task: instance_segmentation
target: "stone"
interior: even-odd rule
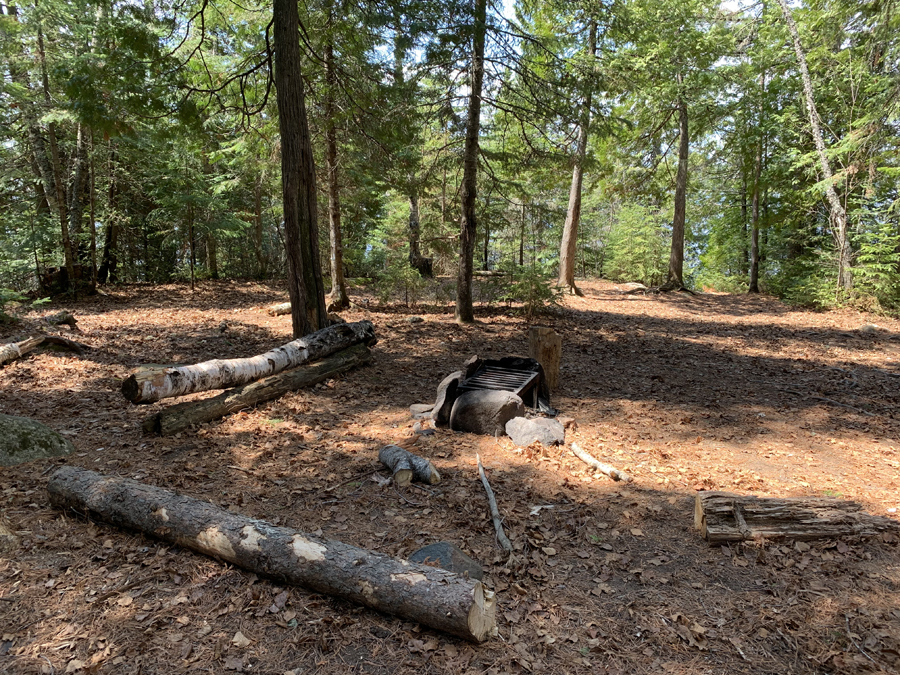
[[[410,414],[413,419],[423,419],[430,416],[434,406],[433,404],[412,404],[409,408]]]
[[[424,323],[424,318],[417,316],[411,316],[407,318],[406,317],[406,322],[410,324]]]
[[[466,360],[464,364],[465,379],[471,378],[483,364],[483,360],[476,355],[474,355]]]
[[[436,566],[460,575],[467,575],[469,579],[482,580],[483,576],[482,565],[467,555],[461,549],[449,542],[444,541],[426,546],[416,551],[409,556],[408,561],[417,563]]]
[[[574,430],[578,428],[577,422],[574,418],[560,415],[556,417],[556,420],[563,425],[564,428],[570,430]]]
[[[446,426],[449,422],[453,406],[457,396],[457,388],[464,378],[464,371],[455,371],[442,380],[437,389],[435,402],[432,414],[432,418],[437,426]]]
[[[537,441],[546,446],[557,444],[563,444],[565,439],[565,428],[558,420],[545,418],[529,419],[522,417],[517,417],[508,421],[505,426],[506,432],[517,446],[526,447]]]
[[[525,409],[522,399],[511,392],[491,390],[476,390],[463,393],[457,398],[450,415],[450,428],[455,431],[460,431],[495,436],[504,435],[506,423],[513,418],[525,416]]]
[[[0,466],[12,466],[35,460],[65,456],[73,453],[75,449],[71,442],[52,429],[30,418],[18,417],[0,414]]]

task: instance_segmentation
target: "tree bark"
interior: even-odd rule
[[[686,217],[686,193],[688,177],[689,143],[687,103],[681,93],[677,101],[679,124],[679,151],[674,200],[674,212],[668,278],[663,288],[670,290],[676,290],[684,288],[683,274],[685,225]],[[678,83],[680,87],[683,83],[683,77],[678,74]]]
[[[282,188],[286,253],[288,272],[288,287],[292,308],[293,336],[297,338],[311,333],[327,325],[327,316],[319,257],[315,168],[306,113],[302,74],[302,59],[299,44],[299,15],[296,0],[274,0],[273,19],[274,23],[275,81],[281,143]]]
[[[331,37],[325,47],[325,75],[326,85],[324,106],[325,110],[326,171],[328,188],[328,205],[330,248],[330,268],[332,285],[327,304],[328,311],[338,311],[350,305],[344,276],[343,265],[341,221],[341,211],[338,176],[337,140],[335,124],[335,115],[334,95],[337,85],[335,70],[334,51]],[[333,10],[329,5],[329,23],[333,22]]]
[[[551,390],[555,390],[559,387],[560,369],[560,364],[562,344],[561,336],[551,328],[539,326],[531,326],[529,330],[529,356],[539,362],[543,370],[548,386]]]
[[[760,498],[715,491],[701,491],[695,496],[695,526],[711,545],[764,538],[803,540],[854,535],[874,535],[887,531],[900,532],[900,523],[889,518],[870,515],[862,511],[862,507],[857,503],[829,498],[792,498],[786,499]]]
[[[801,76],[806,104],[811,128],[811,134],[818,156],[825,186],[826,199],[829,205],[832,232],[838,256],[838,287],[846,292],[852,290],[852,251],[849,242],[847,216],[834,188],[834,178],[827,155],[814,97],[814,93],[805,55],[800,38],[798,29],[786,0],[778,0],[791,37]]]
[[[460,191],[462,212],[460,231],[460,255],[457,278],[457,295],[455,313],[456,321],[462,323],[474,323],[474,314],[472,294],[472,276],[477,225],[476,216],[477,174],[478,163],[481,101],[484,73],[484,58],[486,27],[486,0],[475,0],[473,20],[474,24],[469,101],[463,160],[463,178]]]
[[[346,323],[334,325],[260,355],[241,359],[213,360],[190,366],[145,369],[131,375],[124,380],[121,388],[123,396],[133,403],[150,403],[166,398],[215,389],[224,389],[245,384],[322,358],[358,343],[371,345],[376,342],[374,327],[368,320],[355,323]]]
[[[143,428],[145,432],[166,435],[176,434],[194,425],[212,421],[264,402],[278,398],[289,392],[309,387],[366,363],[370,360],[371,355],[366,345],[358,344],[334,354],[318,362],[285,372],[227,391],[208,399],[177,404],[144,419]]]
[[[583,169],[586,153],[591,116],[592,89],[589,83],[583,104],[580,123],[566,218],[564,226],[560,249],[559,275],[557,285],[561,287],[568,287],[573,294],[584,296],[575,283],[575,264],[577,252],[577,242],[582,200]],[[597,30],[596,22],[591,19],[588,51],[592,61],[596,54]]]
[[[481,642],[496,634],[494,596],[479,583],[442,569],[394,559],[386,555],[232,513],[208,503],[128,479],[109,477],[81,468],[62,466],[51,476],[48,485],[51,503],[58,508],[82,512],[116,526],[140,531],[157,538],[208,555],[262,575],[399,616],[474,642]]]

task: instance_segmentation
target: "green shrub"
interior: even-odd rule
[[[513,264],[504,265],[504,270],[507,275],[507,286],[501,300],[508,302],[521,302],[526,316],[529,320],[538,314],[545,312],[551,307],[559,306],[559,302],[564,290],[556,285],[553,270],[549,263],[520,266]]]
[[[603,275],[613,281],[640,282],[648,286],[660,285],[666,278],[668,263],[668,249],[667,236],[662,227],[658,214],[639,204],[630,204],[621,207],[616,215],[609,235],[608,254],[603,266]]]

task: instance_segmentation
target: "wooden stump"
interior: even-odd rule
[[[414,480],[433,485],[439,483],[441,478],[439,473],[429,460],[409,452],[405,449],[395,445],[386,445],[379,452],[379,460],[387,468],[391,470],[395,481],[399,486],[407,486]]]
[[[232,513],[211,504],[128,479],[104,476],[95,472],[71,466],[63,466],[52,475],[47,486],[53,506],[89,514],[116,526],[138,531],[228,562],[247,570],[321,593],[336,596],[476,642],[481,642],[497,634],[494,595],[479,582],[441,569],[395,559],[386,555]]]
[[[541,364],[548,385],[551,390],[556,390],[559,385],[561,352],[562,344],[561,338],[553,329],[540,326],[532,326],[529,330],[529,356]]]
[[[830,498],[760,498],[716,491],[702,491],[697,494],[695,504],[695,526],[711,545],[764,538],[802,540],[853,535],[874,535],[883,532],[900,532],[900,523],[889,518],[864,513],[861,506],[854,502]]]

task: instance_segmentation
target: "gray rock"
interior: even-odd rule
[[[432,418],[436,425],[446,426],[449,422],[453,406],[457,396],[457,390],[458,386],[464,379],[464,371],[457,371],[447,376],[438,386],[436,394],[436,399],[432,414]]]
[[[5,415],[0,414],[0,466],[12,466],[35,460],[65,456],[74,452],[74,447],[71,442],[50,428],[32,419]]]
[[[514,417],[524,416],[525,408],[522,399],[511,392],[488,390],[477,390],[463,393],[455,400],[450,417],[450,428],[459,431],[496,436],[504,434],[506,423]]]
[[[410,324],[424,323],[424,318],[417,316],[412,316],[407,318],[406,317],[406,322]]]
[[[434,408],[434,404],[412,404],[409,409],[412,419],[423,419],[431,416],[431,412]]]
[[[522,417],[517,417],[508,421],[505,426],[506,432],[516,445],[525,447],[538,440],[544,446],[564,443],[565,437],[565,428],[558,420],[545,418],[529,419]]]
[[[483,360],[476,355],[474,355],[466,360],[464,364],[465,379],[471,378],[483,364]]]
[[[410,562],[414,562],[422,564],[429,564],[462,575],[467,574],[470,579],[483,580],[483,570],[481,564],[474,560],[452,543],[443,541],[426,546],[416,551],[408,558]]]

